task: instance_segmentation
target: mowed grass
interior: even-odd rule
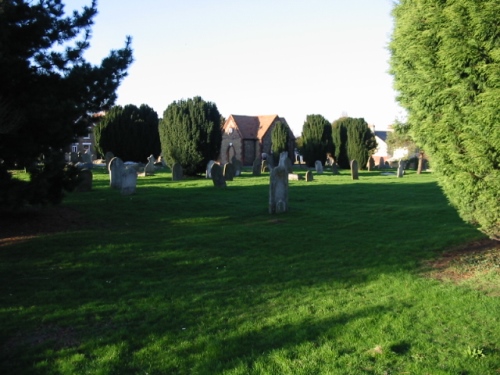
[[[229,182],[226,189],[214,188],[211,180],[200,178],[173,182],[168,171],[159,172],[153,177],[139,178],[136,195],[124,196],[109,188],[108,175],[95,169],[93,192],[68,195],[63,206],[80,213],[81,226],[68,231],[41,236],[0,247],[0,312],[2,340],[0,374],[476,374],[500,374],[500,298],[470,288],[429,278],[425,265],[448,248],[482,237],[480,233],[460,220],[455,210],[449,206],[431,173],[419,175],[410,172],[402,179],[373,172],[361,172],[359,181],[352,181],[347,171],[336,177],[329,172],[315,176],[312,182],[290,181],[288,214],[268,215],[269,174],[254,178],[249,171]]]

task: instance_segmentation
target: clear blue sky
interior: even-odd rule
[[[127,34],[133,37],[134,62],[118,91],[118,104],[147,104],[155,109],[161,117],[169,104],[176,100],[199,96],[216,104],[222,115],[227,118],[230,114],[249,115],[277,114],[286,118],[296,135],[300,135],[307,114],[321,114],[331,122],[343,115],[363,118],[378,129],[384,129],[404,113],[396,103],[388,64],[389,54],[387,48],[392,26],[391,10],[392,0],[126,0],[117,1],[100,0],[89,51],[85,56],[90,62],[98,63],[113,49],[122,48]],[[66,10],[78,9],[91,0],[65,0]]]

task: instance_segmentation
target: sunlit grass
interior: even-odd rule
[[[313,182],[290,181],[290,211],[284,215],[268,215],[268,175],[253,177],[249,172],[229,183],[226,189],[215,189],[211,181],[203,178],[174,182],[167,171],[139,180],[136,195],[123,196],[108,187],[107,174],[95,170],[93,192],[69,195],[64,205],[81,212],[86,224],[72,231],[44,236],[1,248],[1,283],[0,310],[3,344],[0,371],[11,374],[363,374],[495,374],[500,368],[500,300],[478,291],[425,277],[422,265],[447,248],[482,236],[477,231],[461,221],[446,201],[431,174],[408,174],[402,179],[364,171],[356,182],[344,170],[341,176],[316,175]]]

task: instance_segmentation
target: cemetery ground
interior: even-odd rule
[[[310,181],[289,181],[289,212],[275,216],[268,213],[269,173],[254,178],[249,171],[229,182],[226,189],[215,188],[211,180],[202,178],[173,181],[168,169],[139,179],[135,195],[124,196],[109,187],[109,179],[103,170],[94,169],[94,186],[91,192],[69,194],[62,206],[0,222],[0,311],[1,323],[0,374],[481,374],[500,374],[500,245],[483,237],[478,231],[463,222],[448,204],[431,173],[417,175],[411,171],[402,178],[383,176],[378,172],[361,172],[359,181],[352,181],[348,170],[335,177],[328,171]]]

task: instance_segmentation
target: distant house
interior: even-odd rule
[[[84,153],[90,153],[95,159],[97,152],[95,146],[96,145],[94,133],[94,128],[99,121],[105,116],[105,112],[100,112],[92,115],[93,119],[92,124],[88,128],[88,133],[78,138],[66,148],[65,152]]]
[[[391,154],[388,149],[387,138],[388,134],[393,131],[390,127],[387,131],[376,131],[374,125],[368,125],[374,134],[377,143],[377,147],[376,151],[372,156],[375,162],[375,165],[379,165],[382,158],[384,162],[387,161],[392,161],[399,160],[408,156],[409,152],[408,148],[400,148],[394,149]]]
[[[276,115],[254,116],[230,115],[223,126],[222,142],[219,160],[222,164],[231,161],[233,155],[245,165],[251,165],[257,157],[261,157],[263,153],[271,155],[271,140],[272,131],[277,122],[281,122],[288,128],[289,134],[289,143],[288,147],[289,157],[293,159],[295,143],[295,138],[290,128],[285,119]]]

